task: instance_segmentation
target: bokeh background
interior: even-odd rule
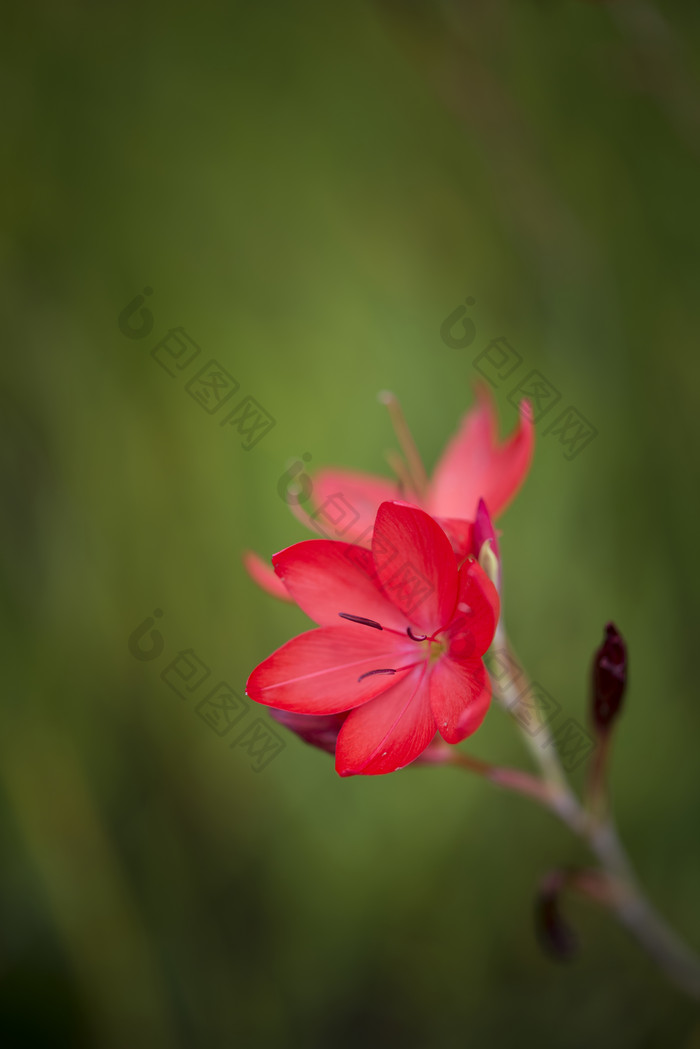
[[[700,946],[700,710],[697,699],[699,277],[700,11],[694,4],[557,0],[227,4],[181,2],[109,5],[57,1],[16,5],[0,42],[5,116],[2,209],[2,629],[0,1039],[3,1046],[478,1046],[700,1047],[698,1009],[670,986],[609,916],[574,898],[565,905],[582,949],[566,966],[542,956],[532,929],[535,886],[548,867],[585,860],[583,849],[544,811],[455,770],[409,769],[389,777],[339,780],[329,757],[288,736],[286,749],[260,773],[160,678],[170,660],[187,648],[241,694],[251,668],[309,621],[255,589],[240,564],[246,547],[266,555],[307,536],[280,495],[289,463],[305,455],[310,472],[327,463],[382,473],[394,439],[377,391],[397,392],[429,468],[473,399],[474,357],[501,335],[523,356],[522,371],[496,390],[503,433],[517,420],[507,395],[526,371],[537,369],[598,432],[575,458],[538,423],[535,463],[523,492],[501,520],[508,627],[523,661],[569,717],[585,721],[590,657],[611,617],[629,640],[632,684],[615,748],[612,788],[625,843],[655,904],[692,943]],[[169,377],[150,352],[169,329],[179,326],[277,421],[252,450],[187,395],[187,375]],[[465,749],[486,759],[528,767],[528,754],[498,708]],[[117,316],[148,285],[154,325],[148,338],[125,338]],[[164,652],[151,662],[133,658],[128,638],[157,607]],[[445,345],[439,328],[468,296],[475,340],[462,349]]]

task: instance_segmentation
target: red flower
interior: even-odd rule
[[[274,556],[275,571],[295,601],[320,626],[287,642],[252,672],[245,690],[252,699],[283,711],[316,716],[347,714],[338,731],[335,766],[340,775],[388,773],[415,761],[438,733],[449,743],[457,743],[478,729],[490,703],[490,684],[482,659],[494,635],[500,605],[495,587],[472,557],[460,564],[444,531],[425,511],[404,503],[386,502],[380,506],[374,526],[371,551],[351,544],[332,540],[307,540]]]
[[[485,503],[492,517],[497,517],[512,500],[524,481],[531,463],[534,449],[534,426],[527,401],[521,402],[519,423],[513,434],[504,443],[499,440],[496,407],[487,386],[477,385],[478,405],[465,414],[456,434],[448,444],[435,469],[432,479],[421,485],[408,467],[402,483],[358,472],[335,469],[320,470],[313,478],[313,509],[310,514],[297,503],[292,505],[294,515],[316,532],[369,547],[372,524],[381,502],[406,498],[437,518],[449,538],[458,557],[479,553],[473,546],[472,522],[476,520],[480,499]],[[256,554],[248,552],[244,558],[245,566],[254,580],[275,597],[290,600],[290,596],[267,563]],[[337,530],[332,523],[337,513],[344,516]]]

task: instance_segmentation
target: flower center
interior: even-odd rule
[[[409,626],[406,629],[406,635],[414,642],[420,646],[420,658],[407,665],[394,668],[378,668],[365,672],[358,677],[358,682],[375,675],[386,675],[391,676],[402,670],[408,670],[424,661],[431,667],[442,655],[446,649],[445,642],[438,640],[436,635],[430,636],[414,632],[413,627]],[[347,621],[379,630],[387,630],[391,633],[400,634],[397,630],[383,627],[381,623],[370,618],[339,611],[338,616]]]
[[[428,663],[431,667],[444,655],[447,650],[447,644],[444,640],[440,640],[436,638],[432,638],[429,642]]]

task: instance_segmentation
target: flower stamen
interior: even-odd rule
[[[388,668],[384,669],[377,669],[369,671],[364,673],[358,677],[358,682],[362,681],[364,678],[375,675],[393,675],[397,672],[395,669]]]
[[[384,629],[380,623],[371,619],[347,613],[338,613],[339,617],[359,624],[368,626],[380,630]]]
[[[428,478],[417,448],[402,412],[398,399],[391,391],[382,391],[379,395],[379,400],[387,407],[395,433],[405,457],[412,486],[420,500],[426,499],[428,488]]]
[[[413,632],[411,627],[409,626],[406,631],[406,632],[410,639],[416,642],[420,642],[424,641],[428,639],[428,635],[415,635]]]

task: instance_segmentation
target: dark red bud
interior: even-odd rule
[[[542,888],[535,901],[535,929],[538,940],[546,953],[560,961],[566,961],[573,957],[579,947],[576,935],[562,917],[559,904],[559,892],[552,886]]]
[[[612,622],[605,627],[606,635],[604,642],[595,654],[592,671],[592,716],[595,727],[600,731],[607,731],[620,711],[627,679],[627,654],[625,642]]]
[[[301,714],[270,708],[269,713],[278,722],[299,736],[306,743],[332,754],[335,753],[338,734],[344,721],[347,716],[347,712],[328,715],[315,715]]]

